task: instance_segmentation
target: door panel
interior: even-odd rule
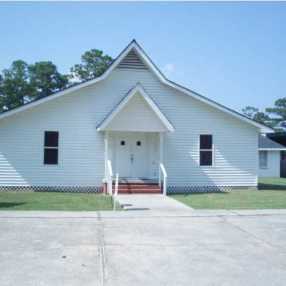
[[[137,134],[133,136],[132,141],[131,156],[133,157],[132,164],[132,176],[135,177],[141,178],[145,178],[147,177],[146,164],[148,157],[148,152],[146,139],[144,135],[145,134]]]
[[[148,146],[145,134],[143,133],[123,133],[118,135],[115,141],[116,163],[116,171],[120,177],[139,178],[144,178],[148,177],[148,172],[147,163],[149,158],[148,153]]]
[[[120,177],[130,177],[131,173],[131,169],[130,152],[131,145],[128,136],[124,135],[126,136],[118,136],[118,137],[115,143],[116,145],[116,172],[119,173]]]

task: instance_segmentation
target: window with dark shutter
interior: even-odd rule
[[[213,164],[213,140],[212,135],[200,135],[200,166],[212,166]]]
[[[59,136],[59,132],[55,131],[45,131],[44,136],[44,164],[50,165],[54,165],[58,164],[58,154]]]

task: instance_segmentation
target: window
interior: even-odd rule
[[[212,135],[200,135],[200,166],[212,166],[213,164],[213,140]]]
[[[121,141],[120,145],[121,143],[121,146],[123,146],[125,145],[125,141]]]
[[[58,163],[58,151],[59,133],[56,131],[45,131],[44,138],[44,164],[53,165],[59,164]]]
[[[261,169],[266,169],[268,164],[268,152],[266,151],[260,151],[259,154],[259,165]]]
[[[141,146],[141,141],[137,141],[136,145],[137,143],[137,146]]]

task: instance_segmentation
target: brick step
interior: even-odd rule
[[[152,183],[148,184],[150,183],[119,183],[118,186],[133,186],[131,187],[135,186],[133,187],[140,186],[145,186],[143,187],[148,186],[146,187],[150,186],[155,187],[153,186],[158,187],[159,185],[155,183],[150,184]],[[116,183],[113,183],[113,187],[115,184]]]
[[[156,189],[161,188],[157,185],[141,185],[143,186],[138,185],[134,186],[135,185],[119,185],[118,188],[121,189]]]
[[[120,182],[118,186],[118,193],[121,194],[149,194],[147,193],[157,194],[161,193],[161,190],[158,184],[159,183],[151,182]],[[115,183],[113,183],[113,192],[115,188]]]
[[[161,191],[158,187],[158,189],[122,189],[120,190],[119,188],[118,193],[121,194],[145,194],[143,193],[148,194],[146,193],[151,194],[157,194],[161,193]]]
[[[148,193],[148,192],[150,193],[155,192],[159,193],[162,191],[159,189],[118,189],[119,194],[120,193],[125,192],[136,192],[140,193],[141,192]]]
[[[121,194],[132,194],[138,193],[136,194],[145,193],[161,193],[161,190],[157,183],[120,183],[118,187],[118,193]]]

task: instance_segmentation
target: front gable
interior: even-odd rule
[[[148,95],[141,85],[137,84],[135,87],[130,90],[127,94],[116,106],[100,124],[97,128],[98,131],[122,131],[157,132],[170,132],[174,131],[174,127],[172,125],[166,117],[157,106],[154,102]]]

